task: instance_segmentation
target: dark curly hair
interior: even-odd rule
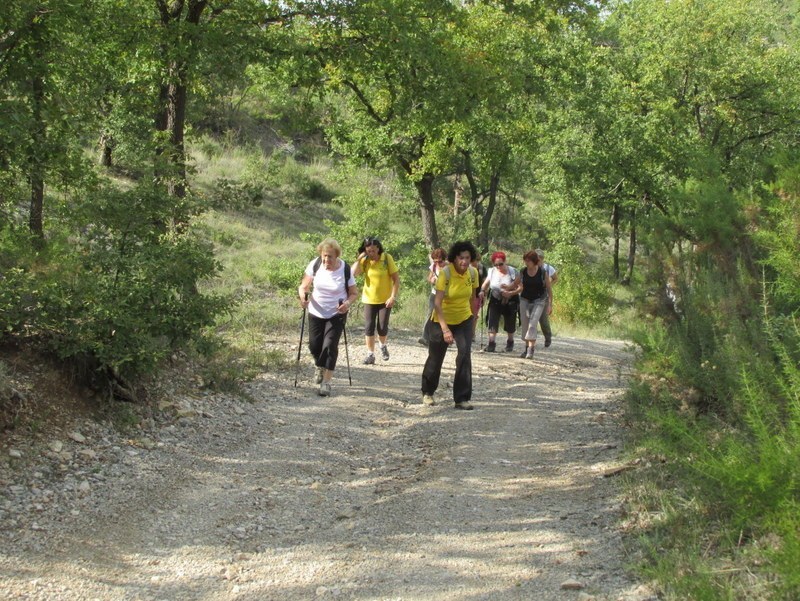
[[[460,241],[454,243],[449,249],[447,258],[449,262],[453,263],[458,255],[466,251],[470,252],[470,262],[474,261],[478,256],[478,252],[472,243],[468,241]]]
[[[378,238],[372,237],[367,237],[363,239],[363,240],[357,251],[357,255],[360,255],[363,251],[364,253],[367,246],[377,246],[379,251],[379,255],[384,253],[384,249],[381,242]]]

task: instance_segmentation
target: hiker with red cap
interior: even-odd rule
[[[497,251],[491,255],[492,266],[489,270],[481,288],[481,294],[488,299],[487,323],[488,327],[488,343],[485,349],[486,352],[496,352],[496,339],[501,317],[503,318],[503,324],[507,337],[505,352],[513,352],[514,344],[514,334],[516,330],[519,307],[520,275],[518,271],[507,263],[505,252]]]

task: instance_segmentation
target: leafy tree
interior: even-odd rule
[[[355,159],[367,161],[371,165],[392,167],[414,184],[417,192],[425,242],[431,247],[439,245],[433,189],[435,179],[448,169],[452,155],[452,125],[465,117],[482,92],[477,70],[466,60],[453,32],[460,26],[462,12],[451,3],[438,0],[416,0],[409,2],[379,0],[338,6],[334,17],[315,25],[320,33],[320,59],[324,67],[326,89],[340,94],[332,96],[326,128],[335,150]]]

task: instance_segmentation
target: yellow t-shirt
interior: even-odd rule
[[[476,269],[470,266],[462,275],[457,272],[454,265],[451,263],[440,272],[435,285],[436,291],[447,291],[442,303],[445,322],[453,325],[461,323],[472,317],[472,310],[471,301],[475,290],[480,284]],[[438,314],[433,310],[432,320],[438,322]],[[450,272],[449,285],[447,285],[446,270]]]
[[[364,283],[361,302],[365,304],[380,304],[385,303],[392,294],[393,284],[392,275],[399,271],[392,257],[388,253],[384,252],[379,256],[378,260],[374,262],[366,257],[360,260],[360,265],[364,275]]]

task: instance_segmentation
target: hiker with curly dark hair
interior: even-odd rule
[[[472,394],[471,348],[473,330],[473,322],[477,305],[474,301],[480,284],[478,272],[470,263],[479,255],[471,242],[461,241],[452,245],[448,253],[448,265],[443,268],[435,284],[436,292],[431,320],[427,323],[428,355],[422,374],[422,402],[426,405],[435,405],[434,395],[439,384],[443,362],[449,345],[455,343],[457,348],[456,367],[453,385],[453,397],[456,409],[467,410],[474,409],[470,402]]]

